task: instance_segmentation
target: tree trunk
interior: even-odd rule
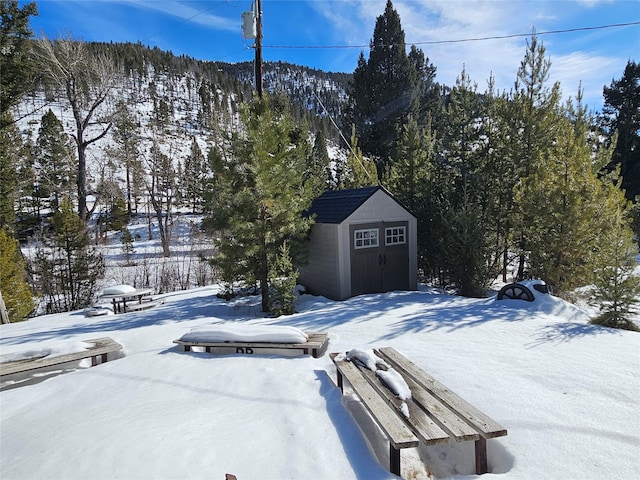
[[[266,221],[267,214],[265,206],[263,204],[261,212],[262,231],[260,237],[260,248],[259,273],[258,277],[259,279],[262,297],[262,312],[270,312],[269,278],[268,280],[269,268],[267,250],[266,232],[267,228]]]
[[[3,299],[2,293],[0,290],[0,319],[2,324],[6,324],[10,323],[8,316],[8,312],[6,308],[6,306]]]

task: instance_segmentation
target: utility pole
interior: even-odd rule
[[[262,65],[263,61],[262,56],[262,41],[263,37],[262,30],[262,0],[254,0],[251,6],[251,11],[244,12],[242,15],[242,33],[244,39],[254,39],[255,59],[254,65],[255,79],[255,86],[259,97],[262,98]]]
[[[263,61],[262,56],[262,40],[263,36],[262,31],[262,0],[256,0],[256,28],[255,51],[255,77],[256,89],[259,97],[262,98],[262,65]]]

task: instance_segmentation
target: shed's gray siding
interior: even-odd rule
[[[339,238],[337,232],[339,225],[335,224],[324,224],[320,223],[313,225],[310,239],[308,264],[300,267],[300,274],[299,281],[312,294],[322,295],[335,300],[341,300],[349,297],[343,296],[339,274],[340,264],[340,250],[337,244]]]

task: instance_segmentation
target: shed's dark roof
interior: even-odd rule
[[[341,190],[333,190],[327,191],[315,199],[313,201],[307,213],[310,216],[316,214],[315,219],[317,223],[322,223],[337,224],[341,223],[354,212],[369,198],[378,190],[385,190],[379,186],[373,186],[364,188]]]

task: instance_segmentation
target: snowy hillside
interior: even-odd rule
[[[239,106],[252,97],[253,66],[249,63],[232,64],[204,62],[130,44],[91,44],[111,51],[125,67],[114,77],[108,99],[98,107],[85,134],[85,140],[95,137],[103,131],[116,109],[118,102],[124,102],[137,126],[139,160],[148,171],[152,162],[152,147],[157,146],[160,151],[169,158],[175,168],[186,163],[194,138],[205,156],[212,146],[219,145],[227,135],[240,129]],[[267,91],[287,93],[296,117],[306,120],[313,132],[323,128],[329,139],[339,137],[328,117],[328,111],[338,122],[347,100],[345,90],[349,75],[323,72],[285,63],[278,62],[264,64],[265,86]],[[12,113],[26,143],[32,145],[36,144],[43,115],[50,109],[61,122],[69,139],[76,134],[75,118],[63,92],[47,91],[41,88],[32,95],[25,96]],[[113,127],[108,135],[89,146],[87,151],[89,191],[95,190],[110,163],[118,169],[115,178],[125,190],[124,169],[114,161],[112,150],[117,146]]]
[[[0,395],[0,476],[4,479],[125,479],[222,478],[232,472],[239,479],[381,479],[394,478],[375,460],[374,451],[385,464],[385,444],[374,436],[370,450],[355,420],[363,413],[351,399],[342,400],[335,383],[335,370],[329,356],[290,358],[266,355],[216,355],[181,351],[171,342],[195,327],[206,325],[283,325],[330,333],[329,352],[344,352],[351,349],[391,346],[507,428],[508,436],[488,441],[490,478],[521,479],[632,479],[640,470],[640,418],[637,414],[640,388],[640,335],[588,325],[586,313],[555,297],[540,294],[535,302],[461,298],[428,290],[361,296],[340,303],[313,296],[301,296],[296,315],[275,319],[261,317],[259,297],[246,297],[227,302],[216,297],[216,286],[162,295],[163,305],[141,312],[88,319],[79,312],[39,317],[20,324],[0,325],[0,352],[4,355],[58,348],[106,335],[125,346],[122,357],[98,366],[33,378],[30,385],[6,385]],[[429,447],[419,452],[437,478],[474,478],[473,442]],[[419,462],[406,461],[410,478],[427,478]]]

